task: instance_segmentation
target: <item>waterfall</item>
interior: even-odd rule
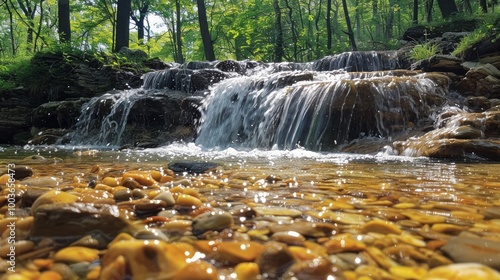
[[[397,51],[360,51],[356,52],[347,52],[331,56],[327,56],[314,62],[313,69],[316,71],[328,71],[342,69],[352,72],[367,71],[376,71],[391,70],[400,68],[400,63]]]
[[[81,113],[76,126],[76,129],[72,136],[71,144],[78,145],[115,146],[119,146],[122,142],[128,118],[132,107],[142,96],[145,93],[139,89],[131,89],[117,92],[107,93],[101,96],[93,98],[82,106]]]
[[[278,72],[267,76],[246,76],[224,80],[212,88],[202,107],[202,121],[196,143],[208,147],[242,146],[252,148],[265,148],[292,149],[299,146],[314,150],[330,150],[349,141],[362,137],[384,137],[413,127],[427,121],[432,109],[444,104],[449,79],[439,74],[422,74],[406,71],[392,71],[368,73],[325,72],[294,72]]]
[[[206,147],[238,147],[272,149],[293,149],[297,147],[321,151],[332,150],[355,139],[370,137],[384,138],[432,123],[435,109],[443,106],[446,102],[449,79],[445,75],[402,70],[386,70],[397,68],[398,62],[396,52],[352,52],[324,58],[313,63],[268,63],[223,61],[206,65],[199,63],[144,74],[142,88],[122,91],[114,91],[93,98],[83,106],[75,131],[71,137],[71,144],[119,147],[124,144],[160,145],[170,141],[195,139],[196,144]]]

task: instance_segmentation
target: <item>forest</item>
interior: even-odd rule
[[[251,0],[247,1],[227,0],[198,1],[178,0],[173,1],[147,0],[0,0],[0,57],[3,61],[14,58],[29,57],[38,51],[56,50],[112,53],[124,46],[145,51],[149,56],[180,63],[198,60],[249,59],[261,61],[311,61],[324,56],[351,50],[373,50],[394,49],[398,47],[403,34],[407,28],[420,24],[433,25],[457,19],[499,17],[495,0],[341,0]],[[492,27],[485,24],[483,33]]]

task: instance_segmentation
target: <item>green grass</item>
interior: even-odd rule
[[[500,19],[498,18],[498,14],[490,14],[486,15],[482,18],[483,24],[461,40],[454,51],[453,51],[452,55],[456,56],[460,56],[470,47],[486,38],[491,36],[495,40],[500,39],[500,35],[497,30],[500,30]]]
[[[437,45],[438,44],[426,42],[428,43],[419,44],[415,45],[411,51],[410,52],[410,58],[415,61],[423,60],[424,59],[428,59],[434,55],[438,54],[439,50],[439,46]]]

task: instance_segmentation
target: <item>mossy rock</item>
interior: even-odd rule
[[[482,24],[481,20],[477,19],[457,19],[450,21],[441,23],[437,25],[418,25],[408,28],[403,35],[403,39],[409,41],[421,41],[434,38],[440,37],[446,32],[472,32]]]

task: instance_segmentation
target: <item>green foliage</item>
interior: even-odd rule
[[[10,91],[17,87],[21,86],[25,80],[32,78],[30,77],[34,74],[33,69],[30,62],[31,57],[27,56],[18,56],[16,57],[4,58],[0,60],[0,92]]]
[[[482,22],[477,29],[476,29],[471,33],[464,37],[459,43],[451,55],[460,56],[468,49],[475,44],[481,41],[486,38],[491,36],[494,41],[500,39],[500,35],[498,31],[500,28],[500,17],[493,15],[486,15],[482,20]]]
[[[415,61],[426,59],[427,59],[438,53],[439,47],[437,44],[426,42],[427,43],[419,44],[415,45],[411,51],[410,52],[410,58]]]

